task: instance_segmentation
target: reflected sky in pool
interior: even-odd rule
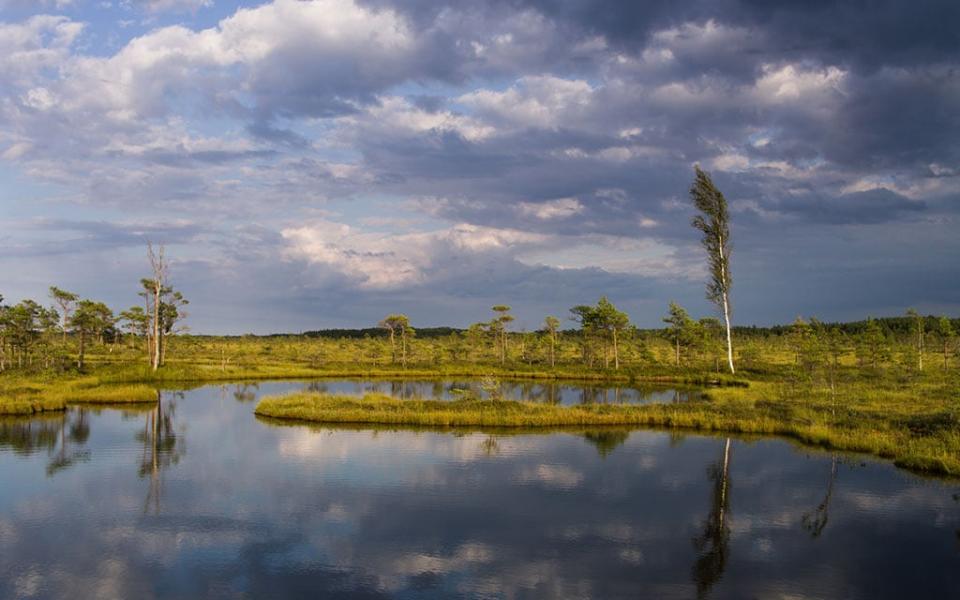
[[[567,405],[600,403],[662,403],[685,402],[700,395],[700,389],[692,387],[680,388],[668,386],[647,384],[641,385],[606,385],[593,382],[565,382],[526,380],[494,380],[493,384],[501,396],[506,399]],[[302,389],[330,393],[362,396],[367,393],[381,393],[404,399],[416,398],[450,400],[468,395],[485,398],[489,398],[489,390],[477,379],[433,380],[421,380],[325,379],[302,384]],[[247,384],[248,390],[240,390],[241,394],[276,388],[275,382]],[[290,385],[281,384],[279,389],[288,390]]]
[[[0,597],[235,598],[240,597],[463,598],[954,598],[960,588],[960,483],[920,478],[873,459],[804,449],[783,440],[715,437],[657,431],[607,429],[515,434],[280,425],[253,417],[252,410],[258,395],[302,388],[304,383],[215,385],[180,393],[164,392],[162,405],[123,409],[72,409],[65,415],[0,421]]]

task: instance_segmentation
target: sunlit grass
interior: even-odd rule
[[[69,403],[107,403],[112,404],[149,402],[156,400],[156,391],[152,387],[141,384],[130,384],[124,385],[108,384],[96,376],[70,377],[45,376],[41,377],[7,376],[0,379],[0,414],[24,415],[49,411],[64,410]]]
[[[99,378],[105,383],[162,383],[257,380],[284,380],[330,378],[435,379],[455,377],[480,377],[491,376],[503,379],[517,379],[608,382],[612,383],[653,382],[694,385],[747,386],[747,379],[709,373],[685,372],[667,372],[647,373],[625,370],[621,372],[591,370],[578,368],[559,368],[550,370],[516,367],[501,367],[486,365],[445,365],[434,367],[424,366],[406,369],[393,366],[372,367],[353,364],[325,365],[317,368],[293,364],[266,364],[222,367],[214,364],[193,364],[173,362],[154,372],[149,367],[140,365],[130,366],[105,365],[101,367]]]
[[[401,400],[378,394],[369,394],[363,397],[308,393],[263,398],[255,413],[265,417],[327,423],[402,425],[441,427],[518,427],[617,426],[677,428],[716,432],[783,435],[824,448],[871,453],[893,460],[900,466],[931,473],[960,476],[960,415],[944,398],[919,398],[911,391],[883,391],[851,386],[840,395],[824,393],[813,388],[760,383],[748,388],[728,388],[709,390],[700,401],[674,404],[592,404],[567,407],[530,402],[481,400],[473,398],[448,401],[424,400]]]
[[[417,340],[408,368],[389,362],[389,349],[381,339],[198,338],[186,337],[171,340],[171,360],[157,372],[150,371],[134,347],[91,352],[86,373],[42,371],[31,374],[8,372],[0,374],[0,413],[26,414],[63,408],[69,403],[147,402],[156,399],[156,388],[182,389],[210,382],[254,380],[310,380],[329,378],[423,379],[486,378],[629,385],[650,382],[709,386],[703,400],[675,405],[562,407],[518,402],[484,402],[467,399],[439,403],[398,401],[383,397],[367,399],[305,396],[285,399],[279,404],[263,403],[259,414],[337,423],[494,427],[643,426],[687,428],[708,431],[785,435],[804,442],[832,448],[869,452],[896,460],[898,464],[931,472],[960,474],[960,378],[953,355],[943,368],[931,359],[922,373],[902,357],[877,367],[858,367],[852,354],[842,357],[842,366],[830,372],[824,364],[807,371],[796,364],[787,340],[778,338],[748,342],[761,350],[759,359],[744,362],[736,377],[716,372],[714,363],[702,361],[678,368],[671,365],[670,348],[663,340],[648,340],[656,362],[624,354],[624,368],[618,370],[582,365],[576,343],[563,343],[557,367],[514,359],[502,365],[481,353],[475,362],[461,359],[465,351],[455,339]]]

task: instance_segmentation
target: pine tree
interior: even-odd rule
[[[687,346],[693,341],[695,334],[694,327],[695,323],[684,308],[672,301],[669,306],[669,316],[662,319],[669,326],[666,332],[666,337],[672,341],[675,347],[675,363],[678,368],[680,366],[681,348]]]

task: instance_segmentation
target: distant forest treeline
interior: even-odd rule
[[[259,335],[246,334],[255,337],[293,337],[300,336],[308,338],[339,339],[388,338],[390,333],[380,326],[366,328],[337,328],[313,330],[300,333],[279,333]],[[736,336],[742,338],[780,336],[788,334],[794,324],[779,324],[770,326],[734,326],[733,331]],[[910,334],[916,327],[915,321],[909,317],[884,317],[872,319],[883,332],[898,336]],[[416,329],[417,338],[428,339],[442,338],[455,334],[466,334],[467,328],[445,327],[422,327]],[[869,321],[865,319],[851,322],[823,322],[824,326],[831,329],[835,328],[847,335],[860,335],[866,331]],[[935,330],[940,317],[929,315],[923,317],[926,330]],[[637,328],[638,333],[651,334],[664,330],[663,328]],[[960,330],[960,318],[949,319],[956,330]],[[578,332],[576,327],[557,332],[574,334]]]

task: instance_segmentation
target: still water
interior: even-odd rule
[[[524,380],[494,380],[486,385],[478,379],[435,380],[327,379],[312,382],[304,386],[308,390],[336,394],[361,395],[372,392],[385,394],[400,398],[422,398],[438,400],[450,400],[465,396],[489,398],[492,391],[505,399],[565,405],[603,403],[658,403],[685,402],[700,395],[700,390],[692,387],[688,388],[650,384],[637,385],[619,384],[614,385],[591,382],[567,382]],[[247,384],[255,393],[262,384]]]
[[[258,395],[304,388],[304,383],[267,383],[259,385],[215,385],[180,393],[164,392],[161,403],[136,409],[80,409],[52,417],[0,420],[0,598],[270,598],[293,597],[419,598],[960,598],[960,483],[923,479],[869,458],[805,450],[782,440],[715,437],[654,431],[599,430],[517,434],[319,427],[259,421],[251,412]]]

